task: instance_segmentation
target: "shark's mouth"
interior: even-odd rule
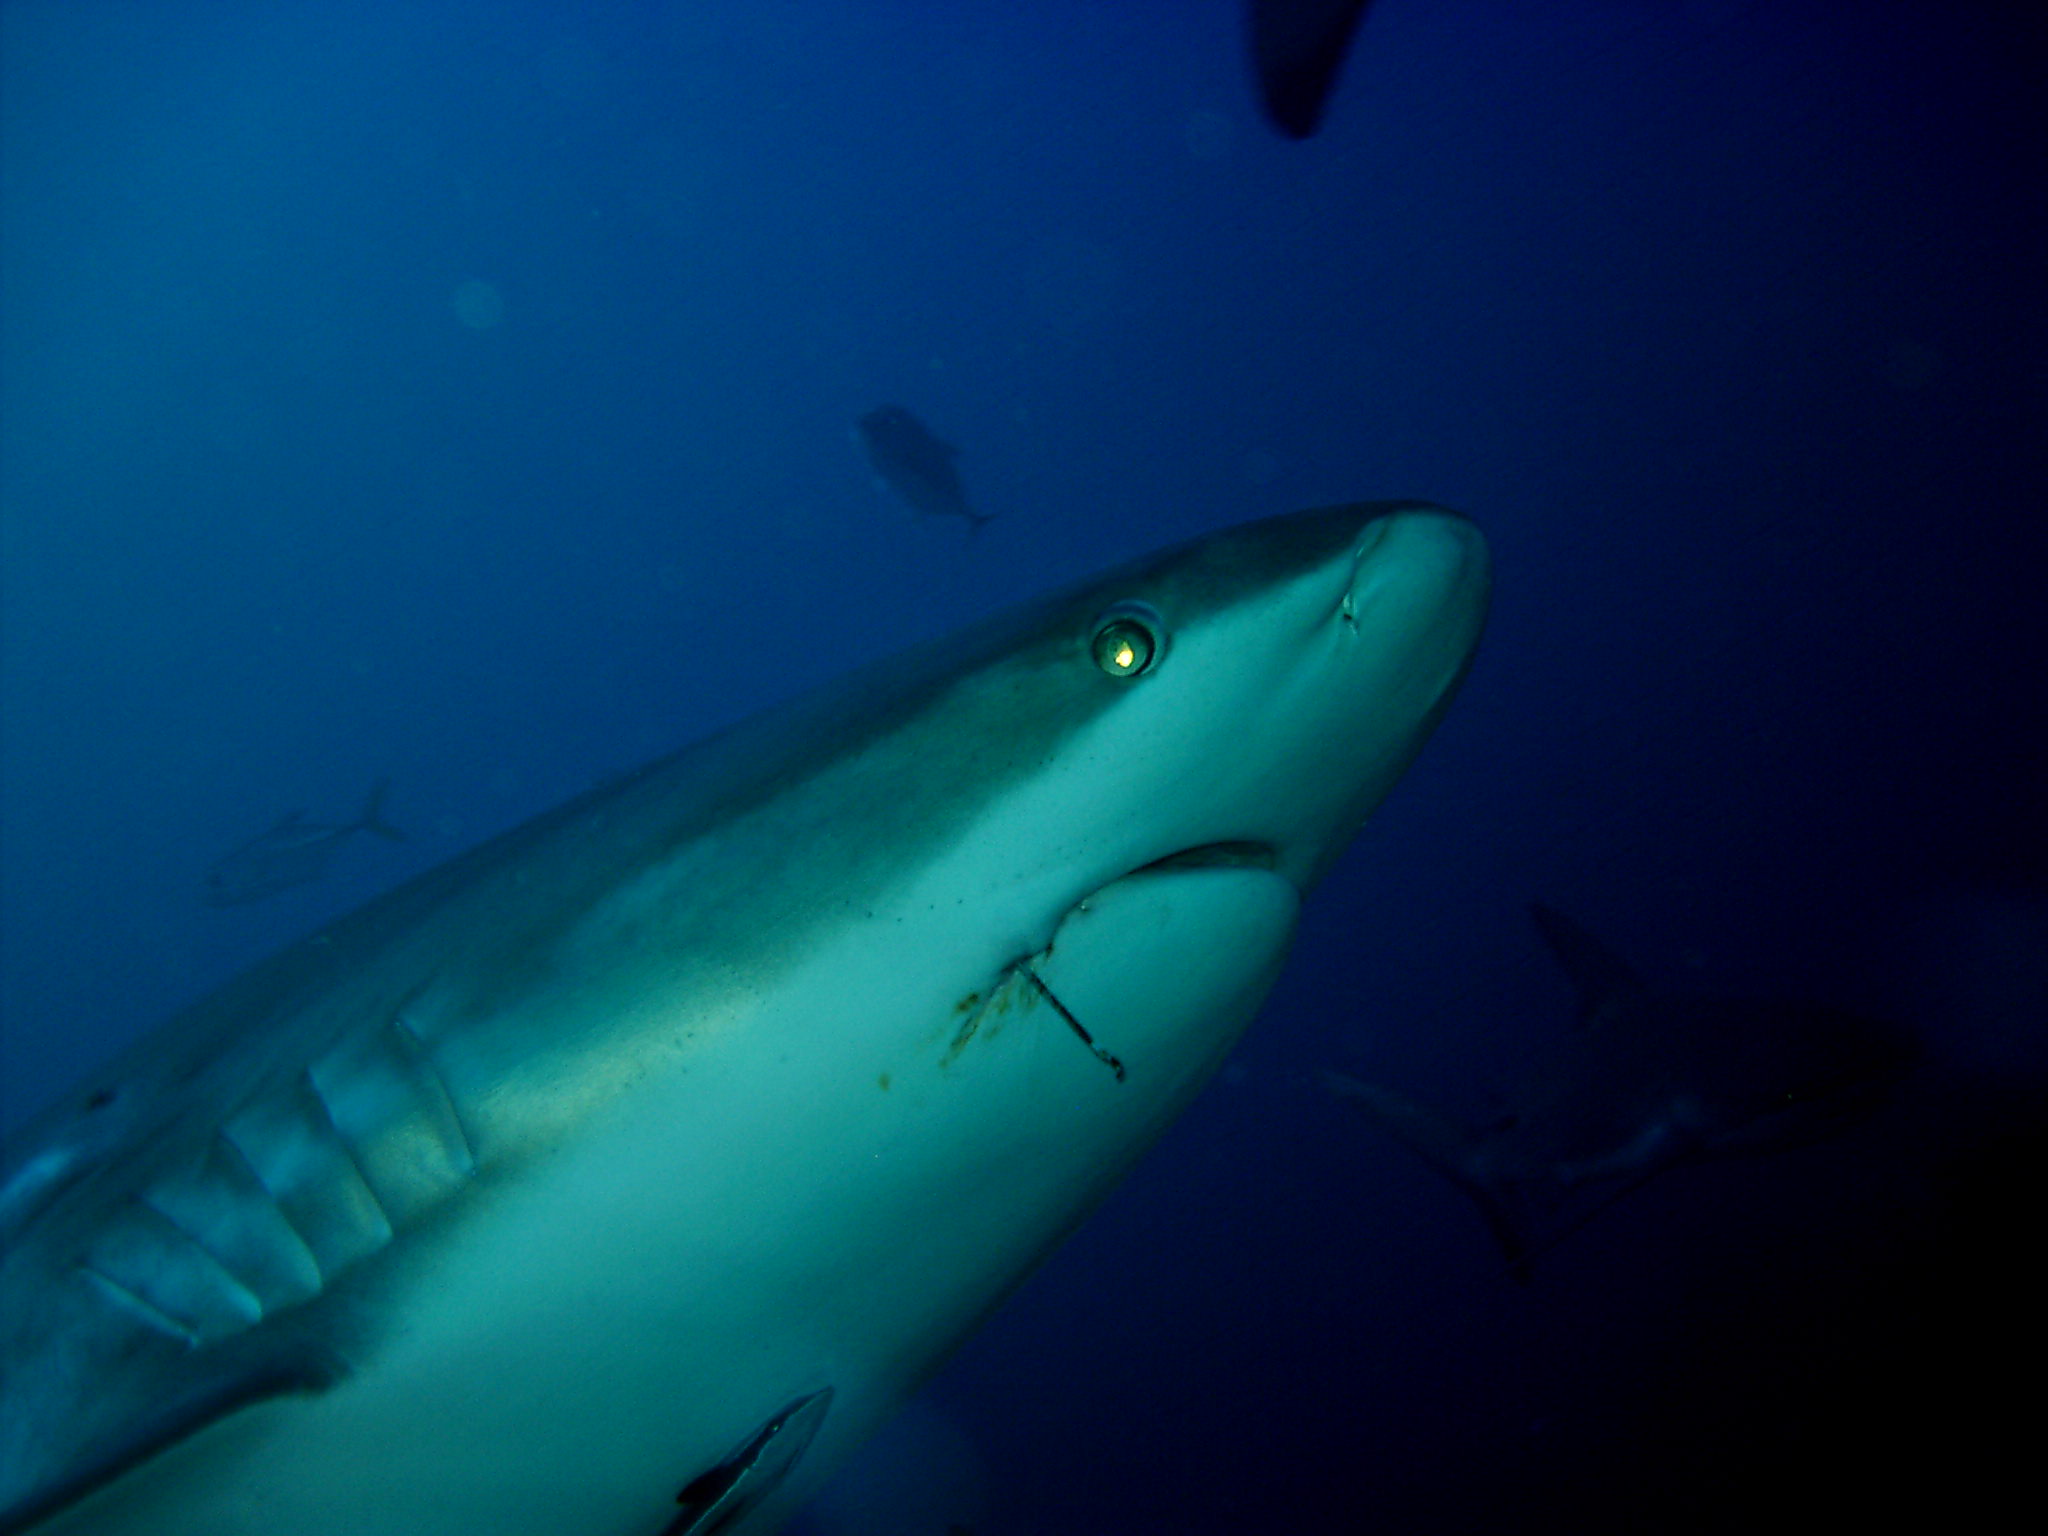
[[[1270,844],[1247,840],[1221,840],[1188,847],[1139,865],[1075,904],[1068,918],[1088,913],[1106,899],[1113,901],[1149,884],[1153,877],[1189,875],[1204,877],[1223,872],[1259,872],[1286,883],[1278,874],[1279,852]],[[1120,1059],[1096,1039],[1089,1026],[1069,1007],[1048,977],[1040,973],[1040,965],[1052,957],[1058,945],[1057,939],[1035,954],[1018,959],[1009,967],[1005,977],[1051,1007],[1080,1041],[1122,1083],[1126,1068]],[[1001,995],[1002,984],[990,991],[991,998]]]
[[[1248,841],[1217,841],[1188,848],[1138,867],[1131,874],[1138,874],[1212,868],[1248,868],[1272,871],[1278,867],[1277,853],[1270,845]]]
[[[1300,896],[1278,871],[1278,852],[1272,845],[1250,840],[1220,840],[1184,848],[1134,867],[1072,903],[1041,948],[1011,960],[974,999],[976,1004],[961,1020],[947,1045],[946,1060],[955,1060],[978,1037],[987,1019],[1003,1017],[1024,999],[1049,1007],[1088,1051],[1121,1082],[1126,1078],[1124,1061],[1097,1038],[1096,1027],[1113,1022],[1085,1003],[1071,1004],[1063,990],[1056,953],[1071,959],[1075,921],[1094,925],[1094,944],[1107,945],[1132,919],[1132,900],[1139,902],[1139,910],[1156,921],[1174,908],[1187,912],[1186,895],[1168,899],[1167,907],[1160,907],[1159,889],[1185,875],[1204,887],[1221,877],[1221,888],[1244,890],[1246,876],[1270,876],[1272,880],[1255,883],[1286,888],[1285,906],[1291,909]],[[1278,932],[1269,915],[1280,909],[1271,895],[1255,905],[1270,917],[1260,931]],[[1096,1019],[1094,1028],[1083,1015]]]

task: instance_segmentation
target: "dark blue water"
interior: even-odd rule
[[[315,923],[612,773],[862,660],[1121,557],[1247,517],[1340,499],[1421,495],[1469,510],[1495,544],[1498,601],[1484,654],[1441,733],[1312,905],[1293,968],[1221,1079],[1090,1225],[1009,1304],[803,1523],[805,1535],[1129,1536],[1133,1533],[1824,1530],[1902,1510],[1971,1530],[2036,1449],[2002,1396],[2044,1364],[2033,1270],[2048,1079],[2048,297],[2047,70],[2019,8],[1921,3],[1380,4],[1317,140],[1285,144],[1255,117],[1230,4],[1210,3],[108,4],[0,6],[0,499],[4,497],[0,1107],[11,1124],[121,1042]],[[1315,1085],[1333,1065],[1480,1118],[1571,1024],[1572,998],[1522,914],[1540,894],[1674,986],[1819,998],[1914,1025],[1928,1057],[1883,1115],[1831,1143],[1653,1182],[1512,1282],[1463,1198]],[[212,861],[293,807],[343,819],[381,776],[411,843],[349,846],[325,880],[244,908],[199,902]],[[874,489],[850,424],[882,401],[904,402],[950,440],[989,528],[918,518]]]

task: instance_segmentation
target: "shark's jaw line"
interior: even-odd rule
[[[1441,510],[1388,504],[1294,514],[1171,550],[856,675],[623,780],[415,882],[231,985],[53,1110],[0,1172],[0,1360],[12,1412],[0,1430],[0,1532],[7,1536],[343,1536],[378,1528],[429,1536],[557,1536],[566,1529],[758,1536],[774,1527],[1094,1205],[1214,1071],[1278,974],[1303,896],[1413,757],[1466,667],[1486,604],[1485,550],[1467,524]]]
[[[1150,862],[1134,873],[1158,870],[1228,867],[1274,870],[1277,864],[1277,855],[1272,847],[1260,843],[1240,841],[1222,841],[1194,846]]]
[[[1275,851],[1267,845],[1238,841],[1225,841],[1193,846],[1146,863],[1077,902],[1068,915],[1083,914],[1113,886],[1142,877],[1197,873],[1207,870],[1248,870],[1273,872],[1276,861]],[[1092,1031],[1064,1004],[1043,977],[1035,963],[1051,954],[1051,943],[1041,950],[1018,958],[1005,967],[1000,978],[990,987],[962,1030],[961,1041],[971,1037],[993,1003],[1012,982],[1021,982],[1050,1007],[1095,1059],[1110,1070],[1117,1083],[1125,1080],[1126,1068],[1122,1060],[1096,1040]]]

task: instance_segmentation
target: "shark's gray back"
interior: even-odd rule
[[[1048,695],[1020,714],[977,668],[1000,656],[1003,677],[1028,684],[1031,658],[1010,651],[1057,600],[873,667],[596,790],[439,868],[264,962],[142,1041],[28,1127],[11,1148],[0,1187],[0,1510],[53,1503],[245,1399],[321,1387],[340,1377],[381,1325],[374,1297],[381,1255],[422,1224],[450,1218],[629,1084],[651,1042],[633,999],[690,985],[706,1004],[829,931],[849,890],[872,897],[951,835],[1005,769],[1022,774],[1075,719],[1075,704]],[[655,881],[660,927],[616,931],[604,908]],[[800,878],[763,882],[762,848],[787,848]],[[616,1008],[592,1010],[593,985],[617,998]]]

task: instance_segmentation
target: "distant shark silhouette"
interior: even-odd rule
[[[1518,1278],[1526,1278],[1535,1258],[1650,1178],[1673,1167],[1708,1158],[1775,1151],[1827,1138],[1875,1107],[1914,1057],[1912,1038],[1895,1026],[1824,1007],[1784,1002],[1755,1002],[1658,992],[1599,940],[1557,910],[1537,903],[1530,913],[1580,995],[1580,1025],[1569,1060],[1546,1082],[1530,1085],[1512,1112],[1489,1126],[1473,1129],[1384,1089],[1336,1072],[1323,1073],[1324,1085],[1400,1139],[1475,1201]]]
[[[1258,79],[1261,106],[1269,122],[1282,134],[1297,141],[1313,136],[1320,126],[1327,102],[1369,0],[1246,0],[1245,25],[1252,63]]]
[[[213,866],[206,879],[204,900],[216,906],[236,905],[260,900],[323,877],[338,848],[361,832],[394,841],[406,841],[406,834],[382,819],[382,804],[390,783],[382,779],[372,788],[359,819],[346,825],[305,821],[303,811],[294,810],[269,829],[232,850]]]
[[[958,449],[932,433],[913,413],[900,405],[885,405],[865,413],[856,424],[856,432],[879,479],[917,512],[928,515],[958,517],[967,521],[972,532],[994,519],[992,514],[979,513],[970,505],[956,464]]]

